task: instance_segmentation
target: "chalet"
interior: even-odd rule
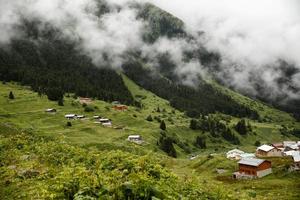
[[[112,123],[110,119],[101,118],[100,120],[99,118],[99,123],[100,123],[105,127],[112,127]]]
[[[259,157],[280,157],[282,156],[282,152],[281,150],[276,148],[272,146],[267,145],[263,145],[259,147],[258,147],[256,151],[256,156]]]
[[[50,109],[46,109],[45,112],[50,113],[56,113],[57,111],[57,110],[52,108]]]
[[[237,160],[241,159],[241,155],[245,153],[245,152],[242,151],[238,149],[234,149],[232,150],[231,150],[226,153],[226,157],[229,159],[233,159]]]
[[[77,117],[77,115],[75,114],[69,114],[65,115],[65,118],[70,119],[68,120],[72,119],[76,119]]]
[[[125,105],[117,105],[113,106],[114,110],[120,111],[124,111],[128,109],[129,108]]]
[[[139,135],[132,135],[128,136],[128,141],[139,143],[142,143],[143,141],[141,136]]]
[[[79,97],[79,102],[82,104],[91,104],[92,103],[92,99],[91,98]]]
[[[77,118],[80,119],[84,119],[86,117],[83,115],[78,115]]]
[[[272,173],[271,162],[266,160],[249,158],[245,158],[247,159],[243,159],[238,162],[239,168],[239,169],[237,172],[233,173],[233,178],[238,179],[245,179],[260,178]]]

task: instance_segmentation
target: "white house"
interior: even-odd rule
[[[75,114],[69,114],[65,115],[65,118],[70,119],[76,119],[77,117],[77,115]]]
[[[86,117],[83,115],[78,115],[77,118],[80,119],[84,119]]]
[[[241,155],[245,153],[245,152],[242,151],[238,149],[234,149],[232,150],[231,150],[226,153],[226,157],[229,159],[233,159],[237,160],[241,159]]]
[[[281,150],[274,147],[275,146],[265,145],[265,144],[257,148],[256,152],[256,156],[261,157],[280,157],[282,156],[282,152]]]
[[[139,143],[142,143],[143,141],[141,136],[139,135],[132,135],[128,136],[128,141]]]
[[[50,109],[46,109],[45,112],[52,113],[54,113],[58,110],[51,108]]]

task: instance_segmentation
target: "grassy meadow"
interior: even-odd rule
[[[40,96],[26,87],[13,83],[0,84],[0,147],[2,159],[6,159],[10,157],[9,161],[2,161],[1,171],[3,180],[0,195],[6,199],[13,194],[13,190],[17,191],[13,199],[31,199],[28,195],[32,184],[38,184],[36,190],[45,190],[49,192],[48,181],[53,179],[46,176],[44,180],[36,178],[20,180],[16,174],[6,169],[11,165],[24,168],[38,168],[41,172],[49,170],[54,174],[59,173],[59,169],[55,166],[48,164],[45,160],[33,157],[24,163],[21,157],[28,154],[38,155],[47,153],[48,143],[41,142],[41,146],[45,145],[46,149],[35,152],[31,148],[16,150],[9,148],[5,152],[1,150],[6,148],[9,137],[13,141],[15,135],[23,132],[30,133],[38,137],[55,138],[60,142],[56,145],[70,145],[74,154],[65,157],[71,160],[82,152],[93,155],[101,154],[104,158],[107,151],[109,156],[111,151],[122,151],[121,155],[128,153],[141,156],[149,155],[149,159],[159,160],[164,167],[177,177],[180,183],[188,183],[188,187],[202,189],[196,194],[186,188],[181,190],[189,191],[186,199],[299,199],[300,189],[299,181],[300,177],[299,173],[290,173],[287,169],[291,162],[290,158],[272,158],[273,168],[274,173],[264,178],[251,181],[236,181],[231,178],[231,174],[237,169],[236,161],[227,160],[224,155],[228,149],[236,148],[253,153],[256,148],[254,144],[256,140],[265,143],[277,142],[284,140],[297,140],[292,136],[286,137],[280,133],[281,124],[296,127],[300,126],[289,114],[279,111],[261,103],[254,101],[230,91],[226,91],[234,98],[242,103],[252,106],[259,111],[260,115],[270,120],[258,121],[250,121],[254,134],[243,136],[238,136],[241,142],[240,146],[233,145],[219,138],[215,139],[210,138],[208,133],[193,130],[189,128],[190,119],[183,113],[171,107],[167,101],[140,87],[123,75],[124,80],[135,99],[141,101],[142,108],[131,107],[126,111],[115,111],[110,103],[94,100],[92,104],[87,106],[94,108],[92,112],[85,112],[83,107],[78,100],[73,98],[71,94],[65,96],[64,106],[58,106],[56,102],[49,101],[46,96]],[[157,117],[166,122],[168,135],[181,141],[188,146],[191,152],[187,152],[175,144],[178,159],[167,157],[163,151],[158,148],[157,141],[161,134],[160,124],[155,118],[152,122],[145,120],[150,114],[153,118]],[[112,120],[113,126],[122,128],[107,128],[94,123],[93,115],[98,115]],[[200,135],[208,135],[207,149],[199,149],[194,144],[195,138]],[[145,142],[140,145],[128,142],[126,137],[133,134],[138,134],[142,136]],[[86,115],[84,120],[67,120],[63,115],[71,113]],[[61,199],[57,196],[47,192],[39,194],[41,199]],[[78,167],[76,163],[70,161],[64,164],[67,170]],[[230,117],[230,125],[233,126],[241,119]],[[49,108],[56,108],[58,113],[52,114],[44,112]],[[7,97],[11,90],[16,98],[12,101]],[[218,174],[215,169],[226,169],[225,174]],[[191,154],[199,155],[195,160],[188,159]],[[67,126],[68,121],[72,123],[71,127]],[[228,90],[216,85],[221,90]],[[93,171],[84,171],[84,173],[92,173]],[[166,197],[161,199],[173,199]],[[22,192],[27,194],[22,196]]]

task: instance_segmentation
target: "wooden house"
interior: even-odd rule
[[[114,110],[121,111],[129,110],[127,109],[129,108],[125,105],[115,105],[113,106]]]
[[[256,156],[259,157],[279,157],[283,156],[282,151],[279,149],[273,146],[265,145],[261,145],[263,146],[258,147],[256,151]]]
[[[233,178],[238,179],[245,179],[260,178],[272,173],[271,162],[266,160],[260,159],[248,158],[247,158],[240,160],[238,163],[239,166],[237,167],[239,168],[237,172],[233,173]]]
[[[80,104],[91,104],[93,102],[91,98],[81,97],[79,97],[79,100]]]

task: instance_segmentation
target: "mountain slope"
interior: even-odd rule
[[[22,38],[12,40],[10,44],[0,47],[0,80],[5,81],[17,81],[25,85],[31,86],[33,90],[42,94],[46,94],[50,100],[59,100],[63,98],[64,93],[72,92],[80,96],[95,97],[102,100],[111,101],[117,99],[121,102],[128,104],[134,104],[132,97],[125,86],[120,76],[114,71],[105,66],[98,68],[93,64],[90,58],[78,50],[76,42],[62,36],[62,32],[49,24],[36,20],[31,21],[26,21],[19,27],[19,31],[25,34]],[[40,26],[46,26],[42,30]]]

